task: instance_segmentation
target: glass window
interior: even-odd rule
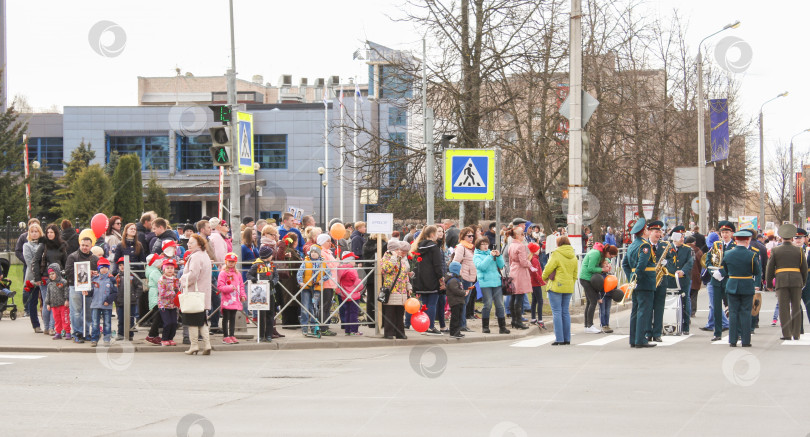
[[[63,137],[34,137],[28,139],[28,144],[29,162],[36,161],[40,162],[42,167],[51,171],[63,171]]]
[[[136,154],[140,157],[142,164],[142,169],[147,170],[151,169],[158,170],[168,170],[169,166],[169,140],[168,136],[110,136],[108,139],[108,152],[116,151],[120,154]]]
[[[393,99],[410,98],[412,95],[411,83],[413,82],[413,77],[409,73],[392,66],[380,66],[380,98]]]
[[[391,105],[389,108],[389,126],[407,126],[407,112],[406,108]]]
[[[401,181],[406,178],[407,170],[407,163],[404,157],[406,153],[405,147],[406,145],[406,133],[403,132],[389,133],[389,187],[398,187],[401,185]]]
[[[273,134],[271,135],[254,135],[255,159],[260,165],[260,169],[287,169],[287,134]]]
[[[212,159],[209,150],[212,144],[210,135],[202,135],[198,136],[177,138],[181,145],[179,150],[180,170],[210,170],[214,169]]]

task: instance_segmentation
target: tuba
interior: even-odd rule
[[[666,255],[670,249],[672,244],[669,240],[662,254],[655,267],[656,279],[656,288],[658,287],[668,272],[666,268],[663,264],[663,262],[666,257]]]
[[[707,268],[711,270],[718,270],[722,268],[723,255],[724,255],[723,247],[723,243],[720,241],[713,242],[713,246],[706,258],[706,264],[711,263]]]

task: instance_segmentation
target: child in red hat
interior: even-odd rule
[[[532,288],[531,317],[531,323],[536,324],[541,328],[545,328],[543,320],[543,295],[542,286],[546,285],[542,278],[542,268],[539,256],[540,256],[541,246],[533,242],[527,246],[531,255],[531,261],[530,276]]]
[[[238,258],[236,254],[231,252],[225,255],[225,268],[219,273],[217,283],[217,288],[221,295],[223,343],[228,344],[235,344],[239,342],[234,335],[236,312],[243,309],[243,304],[246,300],[246,295],[242,276],[236,268]]]
[[[176,344],[173,340],[176,333],[177,325],[177,306],[176,299],[180,292],[180,282],[175,273],[177,266],[177,262],[172,259],[167,259],[162,262],[163,274],[158,283],[158,306],[163,324],[163,330],[161,340],[161,346],[175,346]]]
[[[340,318],[343,323],[343,328],[346,335],[363,335],[359,330],[358,319],[360,307],[359,302],[364,289],[363,283],[359,278],[357,271],[354,266],[355,254],[351,252],[344,252],[342,256],[342,263],[338,268],[338,280],[339,286],[337,293],[342,300],[340,311]]]

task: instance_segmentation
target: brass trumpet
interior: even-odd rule
[[[713,246],[710,252],[710,259],[712,265],[706,268],[713,270],[718,270],[722,268],[722,264],[723,258],[724,253],[722,247],[722,241],[717,241],[713,243]]]
[[[655,267],[656,277],[656,289],[660,284],[664,277],[668,273],[666,267],[663,263],[666,257],[666,255],[670,249],[672,244],[669,240],[661,257],[658,261]]]

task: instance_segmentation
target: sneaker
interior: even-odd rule
[[[457,338],[459,339],[464,337],[466,336],[462,333],[460,332],[456,334],[452,334],[449,336],[453,338]]]
[[[233,344],[238,344],[239,342],[236,337],[232,336],[230,337],[228,338],[230,338],[230,342]]]
[[[530,324],[537,324],[537,319],[531,319]]]
[[[172,340],[169,341],[169,342],[171,346],[175,346],[178,344],[176,343]]]
[[[52,337],[53,340],[61,340],[62,338],[61,334],[57,334]]]
[[[161,341],[161,346],[171,346],[171,342],[169,341]]]
[[[71,334],[70,333],[66,333],[64,337],[62,337],[66,340],[71,340],[72,338]]]
[[[74,343],[81,344],[82,344],[85,342],[83,338],[79,336],[75,336],[73,339]]]
[[[538,327],[542,329],[545,329],[545,326],[544,321],[540,320],[537,323]]]
[[[324,336],[335,336],[338,335],[334,332],[327,329],[321,331],[321,335]]]
[[[597,334],[602,333],[602,330],[599,329],[594,326],[590,326],[590,327],[585,328],[585,333]]]
[[[772,326],[777,326],[778,319],[773,319],[771,325]]]
[[[44,331],[39,327],[35,327],[34,330],[35,333],[41,333]]]
[[[116,337],[116,341],[122,341],[124,340],[124,336],[122,335],[117,335]]]
[[[432,328],[424,332],[428,335],[437,335],[441,336],[442,334],[440,331],[435,328]]]
[[[465,326],[466,327],[461,328],[460,331],[463,332],[472,332],[472,330]]]
[[[225,344],[231,344],[230,337],[225,337],[222,339],[222,343]]]
[[[92,341],[91,343],[91,347],[97,347],[98,343],[97,341]]]
[[[607,333],[612,333],[614,332],[607,324],[606,326],[602,326],[602,332]]]

